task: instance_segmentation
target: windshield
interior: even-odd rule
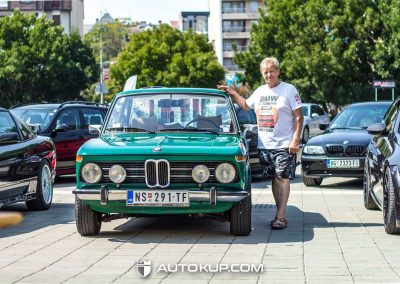
[[[152,94],[150,95],[143,95],[125,96],[117,99],[106,123],[105,133],[128,132],[145,132],[182,131],[224,133],[236,133],[228,101],[223,96],[215,96],[200,94]],[[225,105],[225,107],[220,106]]]
[[[48,108],[41,108],[19,109],[13,109],[10,111],[19,117],[29,125],[39,125],[41,130],[42,129],[46,129],[49,125],[51,121],[55,111],[55,109],[46,107]]]
[[[389,106],[385,104],[378,104],[374,105],[360,105],[350,106],[346,108],[340,113],[336,117],[332,122],[329,128],[331,129],[340,128],[365,129],[372,124],[381,122]]]

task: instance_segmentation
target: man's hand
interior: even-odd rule
[[[299,145],[300,144],[296,141],[293,141],[293,139],[289,147],[289,153],[291,154],[295,154],[300,150]]]
[[[228,94],[232,94],[229,92],[233,90],[228,87],[229,86],[223,85],[217,85],[217,89],[227,92]]]

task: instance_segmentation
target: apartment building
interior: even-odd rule
[[[210,14],[209,19],[209,39],[212,43],[220,64],[222,64],[227,70],[227,77],[232,76],[236,73],[241,71],[234,61],[234,50],[245,51],[250,43],[250,33],[251,25],[257,22],[259,17],[258,8],[265,8],[264,4],[262,0],[209,0],[209,10]]]
[[[10,15],[14,9],[18,8],[22,13],[35,13],[37,17],[41,17],[42,15],[46,15],[50,19],[54,20],[55,23],[63,26],[65,32],[69,34],[72,29],[77,29],[82,36],[83,32],[84,5],[83,0],[56,0],[52,1],[36,0],[26,0],[24,1],[0,1],[0,17]]]

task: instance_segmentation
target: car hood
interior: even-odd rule
[[[198,135],[194,136],[169,134],[167,135],[150,135],[143,136],[137,135],[125,136],[103,137],[87,141],[78,151],[78,155],[153,155],[157,154],[162,155],[207,155],[211,156],[220,155],[238,155],[242,154],[240,146],[240,137],[231,135]]]
[[[371,140],[372,136],[368,134],[367,130],[359,129],[361,130],[349,129],[337,129],[333,130],[329,130],[321,134],[310,139],[307,143],[307,145],[315,145],[340,144],[359,145],[363,145],[367,146]],[[346,144],[345,141],[349,141]]]

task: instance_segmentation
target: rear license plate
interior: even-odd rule
[[[326,162],[327,168],[358,168],[359,166],[359,161],[358,159],[355,159],[351,160],[327,160]]]
[[[185,190],[176,191],[166,190],[127,190],[127,200],[126,204],[129,206],[154,206],[177,207],[189,207],[189,191]]]

